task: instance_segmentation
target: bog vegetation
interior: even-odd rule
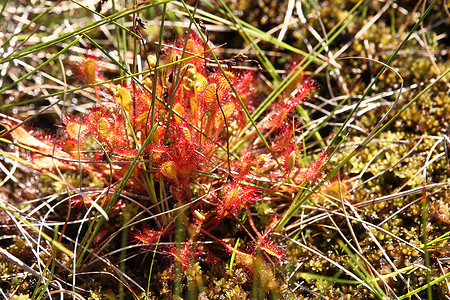
[[[1,53],[0,152],[2,174],[0,205],[0,294],[7,299],[36,299],[56,297],[83,299],[322,299],[441,299],[449,294],[448,275],[450,102],[449,98],[447,34],[443,28],[450,21],[446,3],[374,3],[370,1],[325,3],[287,1],[279,7],[272,7],[275,1],[258,1],[254,8],[243,2],[138,1],[133,3],[101,0],[95,3],[71,1],[2,4],[4,18]]]

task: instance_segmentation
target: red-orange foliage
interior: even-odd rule
[[[149,224],[133,232],[134,239],[141,244],[149,246],[154,245],[158,239],[173,240],[166,237],[174,232],[166,230],[174,222],[172,207],[193,203],[187,213],[186,222],[190,223],[199,221],[193,213],[200,206],[205,222],[198,225],[197,234],[202,229],[213,231],[223,220],[236,218],[245,207],[251,207],[260,200],[263,193],[286,192],[281,185],[288,175],[298,185],[315,181],[328,157],[327,153],[322,153],[317,160],[308,167],[298,166],[296,162],[297,150],[301,147],[296,135],[297,125],[291,121],[295,108],[308,98],[317,84],[312,81],[307,81],[294,91],[294,95],[287,99],[279,99],[259,126],[273,151],[261,148],[255,133],[242,132],[248,120],[241,103],[251,112],[254,111],[256,86],[255,72],[225,68],[225,72],[205,64],[213,57],[200,37],[191,33],[188,38],[186,52],[182,54],[183,42],[168,50],[170,59],[192,57],[180,64],[171,67],[172,74],[155,79],[151,73],[143,82],[109,84],[96,89],[98,104],[81,117],[68,116],[65,120],[64,133],[54,149],[52,140],[36,137],[20,127],[12,132],[13,140],[24,145],[35,147],[40,153],[32,154],[33,167],[37,169],[52,169],[54,164],[49,156],[53,155],[66,160],[58,161],[60,166],[75,170],[81,166],[84,171],[100,179],[108,186],[112,179],[112,189],[121,178],[143,146],[143,154],[124,190],[142,196],[146,196],[154,200],[156,213],[163,216],[158,222]],[[84,78],[84,83],[93,84],[102,79],[95,58],[88,57],[79,65],[79,72]],[[193,238],[180,249],[170,248],[167,252],[186,268],[196,256],[192,254]],[[285,253],[267,237],[256,242],[256,248],[281,261]],[[249,138],[233,154],[227,151],[241,142],[240,135],[248,134]],[[159,195],[170,195],[174,201],[159,205]],[[89,201],[83,198],[75,198],[78,204],[89,205]],[[201,235],[197,235],[198,240],[208,239]],[[97,159],[95,165],[88,162]],[[91,136],[90,143],[84,141]],[[203,202],[194,200],[205,198]],[[239,252],[245,258],[247,254]]]

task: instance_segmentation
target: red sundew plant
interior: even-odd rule
[[[245,215],[264,198],[283,195],[285,199],[292,198],[291,191],[314,182],[328,158],[328,153],[322,153],[316,161],[307,166],[299,165],[298,155],[301,143],[296,136],[298,124],[292,120],[295,108],[308,98],[317,85],[314,81],[305,81],[286,99],[280,98],[269,110],[262,120],[254,120],[258,130],[253,126],[246,129],[257,103],[257,75],[255,71],[246,71],[214,66],[212,54],[198,34],[191,33],[185,40],[165,50],[167,61],[173,61],[171,67],[156,69],[158,59],[150,58],[151,69],[141,82],[124,81],[98,86],[95,91],[99,103],[82,116],[67,116],[64,121],[63,131],[56,141],[32,136],[29,132],[19,127],[11,134],[15,142],[34,148],[31,157],[32,166],[39,169],[53,170],[55,166],[99,179],[114,195],[109,195],[103,206],[106,212],[111,212],[120,198],[122,208],[127,201],[119,194],[124,192],[134,195],[136,200],[145,197],[153,202],[148,211],[150,218],[135,217],[139,224],[132,232],[130,240],[156,251],[158,243],[174,243],[178,225],[188,229],[180,241],[184,246],[167,248],[161,252],[163,256],[171,256],[183,265],[183,270],[202,256],[196,253],[212,253],[214,248],[209,249],[209,242],[218,242],[229,253],[234,249],[228,241],[231,236],[223,236],[223,227],[233,223],[247,226]],[[239,235],[255,249],[249,253],[235,250],[242,265],[254,272],[256,252],[260,251],[280,262],[285,258],[284,251],[275,239],[259,234],[258,230],[265,232],[268,228],[257,228],[252,219],[252,226],[258,237],[253,239],[249,232],[234,228],[230,233]],[[95,59],[88,57],[78,66],[88,84],[98,83],[103,77]],[[89,206],[91,202],[80,196],[74,199],[73,205]],[[272,270],[264,264],[267,279],[274,287]],[[290,183],[290,189],[284,186],[285,181]]]
[[[91,85],[95,84],[104,80],[103,76],[99,70],[98,62],[99,60],[98,56],[96,56],[92,50],[88,50],[88,52],[85,57],[78,65],[78,66],[74,71],[76,77],[81,81],[86,84]],[[94,86],[95,93],[97,100],[101,105],[101,100],[99,94],[99,86]]]
[[[286,254],[284,248],[279,245],[277,245],[274,241],[273,242],[269,236],[265,236],[263,237],[259,237],[257,241],[250,242],[247,252],[256,255],[258,251],[262,251],[270,257],[272,257],[276,259],[281,262],[285,259]]]
[[[141,230],[135,230],[134,235],[133,233],[134,238],[137,242],[142,244],[146,246],[152,246],[156,244],[160,238],[162,234],[162,232],[157,230],[154,230],[148,226],[143,226]]]

